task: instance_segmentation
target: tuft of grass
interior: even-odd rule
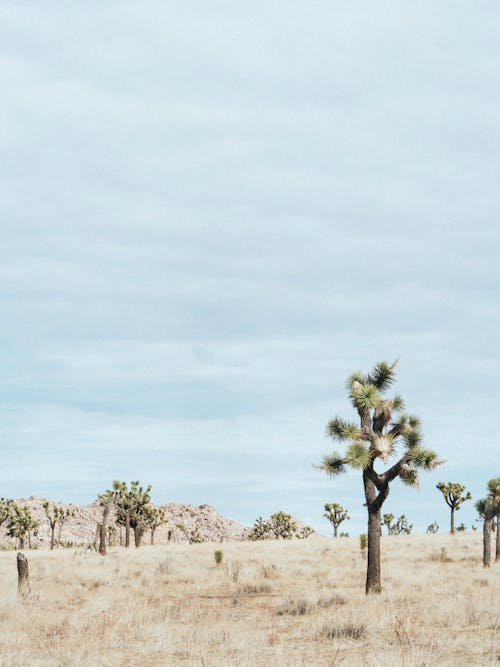
[[[300,616],[312,613],[314,606],[308,600],[304,599],[298,599],[290,598],[285,601],[285,603],[276,611],[277,615],[283,615]]]
[[[448,563],[453,562],[453,559],[448,556],[447,552],[445,547],[442,547],[440,551],[433,551],[430,556],[430,560],[433,562]]]
[[[335,623],[326,624],[321,628],[317,634],[317,639],[346,639],[361,640],[367,637],[368,634],[365,625],[356,623],[350,621],[343,624],[336,625]]]
[[[241,588],[241,592],[248,595],[265,595],[271,593],[272,589],[270,585],[266,584],[244,584]]]

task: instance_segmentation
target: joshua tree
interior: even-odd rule
[[[470,492],[467,492],[464,496],[465,487],[459,483],[449,482],[447,483],[441,482],[436,485],[436,488],[440,490],[445,500],[451,511],[451,522],[450,533],[455,535],[455,511],[459,510],[461,505],[466,501],[472,498]]]
[[[438,526],[437,522],[434,522],[428,526],[426,532],[429,534],[433,534],[437,533],[439,529],[439,524]]]
[[[50,505],[49,501],[45,501],[43,505],[49,524],[51,531],[51,542],[50,547],[52,551],[57,543],[59,547],[59,540],[61,535],[62,527],[67,518],[73,515],[73,510],[69,509],[65,509],[61,506],[56,504]],[[55,532],[57,526],[59,526],[57,541],[56,539]]]
[[[99,540],[99,546],[98,550],[100,555],[105,556],[107,552],[106,545],[107,523],[111,510],[117,499],[120,492],[114,488],[107,490],[98,497],[98,501],[103,510],[102,521],[98,524]]]
[[[500,477],[489,480],[488,485],[488,495],[491,500],[493,504],[497,508],[496,517],[496,550],[495,559],[496,561],[500,560]]]
[[[134,530],[134,539],[136,548],[140,546],[143,534],[146,528],[146,518],[150,500],[151,486],[144,488],[140,485],[139,481],[132,481],[129,487],[126,483],[115,480],[113,484],[113,489],[116,493],[115,500],[116,520],[119,525],[125,526],[125,547],[129,547],[130,543],[130,528]]]
[[[486,498],[479,500],[476,504],[476,508],[480,516],[483,520],[483,563],[484,567],[489,567],[491,559],[491,532],[495,519],[500,513],[500,478],[494,478],[488,482],[488,494]],[[499,530],[497,522],[496,533],[496,556],[495,560],[499,560],[499,539],[498,534]]]
[[[112,488],[115,492],[115,499],[116,521],[119,525],[125,525],[125,545],[127,548],[130,544],[130,528],[134,529],[134,540],[136,548],[140,546],[144,532],[147,526],[146,520],[150,504],[150,499],[151,486],[144,488],[141,486],[139,481],[132,481],[129,486],[124,482],[115,481]]]
[[[295,535],[298,539],[307,539],[310,535],[314,533],[314,529],[307,525],[301,528]]]
[[[404,407],[403,399],[398,394],[392,398],[383,398],[382,394],[393,384],[396,363],[378,362],[368,375],[356,372],[347,379],[347,390],[352,403],[359,416],[359,425],[336,417],[328,423],[327,432],[333,439],[349,443],[344,455],[337,452],[325,456],[318,468],[333,476],[343,472],[349,467],[362,471],[365,498],[368,515],[368,548],[366,593],[381,591],[380,568],[381,508],[389,493],[391,482],[399,477],[403,482],[411,486],[418,485],[418,469],[431,470],[441,463],[434,451],[423,448],[421,444],[422,439],[419,418],[403,414],[393,418],[393,413],[400,413]],[[403,444],[403,452],[395,463],[383,472],[376,472],[375,463],[379,460],[386,464],[389,457],[395,454],[398,443]]]
[[[0,526],[7,522],[11,515],[14,501],[10,499],[6,499],[2,497],[0,500]]]
[[[255,522],[251,533],[249,539],[255,540],[272,539],[292,539],[296,534],[297,526],[290,514],[280,511],[272,515],[269,519],[265,521],[260,516]]]
[[[31,534],[39,525],[32,515],[28,507],[12,503],[11,510],[7,525],[7,533],[9,537],[17,538],[19,542],[19,548],[22,549],[25,547],[25,540],[28,539],[28,548],[31,548]]]
[[[323,516],[332,524],[334,532],[334,538],[337,538],[338,532],[338,528],[344,520],[349,520],[350,518],[347,510],[343,508],[340,504],[336,503],[328,503],[324,505],[325,512]]]
[[[150,544],[153,545],[154,543],[154,537],[156,529],[166,521],[165,509],[149,506],[146,511],[145,522],[146,526],[150,529]]]
[[[383,515],[383,523],[388,529],[388,534],[391,535],[410,534],[414,524],[409,524],[404,514],[397,518],[394,523],[395,518],[394,515],[389,513]]]

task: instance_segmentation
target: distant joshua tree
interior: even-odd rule
[[[155,532],[158,527],[165,523],[166,519],[166,514],[164,509],[160,508],[157,508],[150,506],[147,511],[146,514],[145,522],[150,531],[150,544],[153,545],[154,541]]]
[[[273,539],[291,539],[296,536],[297,526],[290,514],[280,511],[272,515],[268,520],[264,520],[260,516],[255,522],[248,539],[256,540]]]
[[[20,550],[24,548],[26,539],[28,540],[28,548],[31,548],[31,535],[38,528],[39,524],[32,515],[28,507],[19,505],[13,502],[11,506],[11,511],[7,523],[7,533],[9,537],[18,538]]]
[[[362,471],[365,498],[368,515],[368,551],[366,585],[366,593],[379,592],[381,588],[380,544],[381,522],[381,508],[389,493],[391,483],[397,478],[411,486],[418,486],[418,469],[432,470],[441,463],[434,451],[423,448],[420,422],[417,417],[401,414],[394,420],[393,413],[403,411],[404,403],[400,395],[384,399],[382,395],[394,383],[396,362],[390,365],[385,362],[378,362],[369,374],[354,372],[346,382],[348,394],[359,418],[359,424],[336,417],[329,422],[327,432],[335,440],[349,443],[344,455],[336,452],[326,456],[317,468],[332,476],[342,473],[349,467]],[[395,463],[383,472],[376,472],[375,464],[379,459],[383,464],[395,453],[398,442],[403,444],[403,453]]]
[[[136,548],[141,545],[142,537],[147,526],[146,521],[151,499],[150,495],[151,489],[150,485],[145,488],[140,485],[139,481],[132,481],[128,487],[127,483],[115,480],[113,484],[113,489],[116,493],[115,502],[116,522],[125,527],[125,547],[129,547],[130,543],[130,529],[134,529],[134,540]]]
[[[466,501],[471,499],[472,495],[468,491],[464,496],[465,487],[459,483],[451,482],[446,483],[441,482],[436,485],[436,488],[440,490],[445,500],[451,511],[451,516],[450,533],[455,535],[455,511],[459,510],[461,505]]]
[[[491,559],[491,535],[492,525],[497,517],[496,536],[496,553],[495,560],[500,560],[500,545],[498,520],[500,513],[500,478],[493,478],[488,483],[488,495],[476,503],[476,508],[480,516],[483,520],[483,563],[484,567],[489,567]]]
[[[11,516],[13,508],[14,501],[10,499],[6,499],[2,497],[0,500],[0,526],[7,522]]]
[[[410,534],[413,528],[413,524],[408,524],[407,518],[404,514],[399,517],[395,520],[394,514],[383,514],[383,523],[388,529],[388,534],[391,535]]]
[[[333,527],[334,534],[334,538],[337,538],[338,534],[338,529],[341,523],[346,520],[349,520],[350,518],[347,510],[343,508],[340,504],[336,503],[328,503],[324,505],[325,512],[323,516],[330,522]]]
[[[437,533],[439,529],[439,524],[438,526],[437,522],[433,522],[427,527],[427,531],[425,531],[429,534],[433,534]]]
[[[61,505],[53,504],[51,505],[49,501],[45,501],[43,504],[46,516],[48,520],[51,532],[51,538],[50,549],[53,550],[56,545],[59,546],[62,528],[67,518],[74,515],[74,511],[70,508],[64,509]],[[58,526],[58,536],[56,540],[56,529]]]

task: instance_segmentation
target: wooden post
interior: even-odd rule
[[[17,555],[18,584],[18,594],[26,597],[31,591],[29,580],[28,566],[28,562],[25,556],[20,552]]]

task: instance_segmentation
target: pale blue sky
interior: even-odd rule
[[[440,480],[462,481],[478,499],[488,478],[499,474],[498,408],[499,270],[500,7],[494,2],[351,3],[233,2],[3,2],[0,7],[1,285],[1,496],[40,495],[88,503],[116,477],[153,483],[155,500],[206,503],[244,523],[282,508],[327,531],[321,507],[336,500],[350,508],[352,534],[364,529],[360,474],[331,481],[311,469],[332,446],[324,437],[325,423],[336,413],[351,416],[343,381],[354,368],[369,369],[374,361],[400,356],[398,389],[423,421],[426,443],[448,460],[440,471],[423,476],[420,492],[395,485],[383,509],[408,516],[420,531],[435,518],[445,529],[449,514],[434,484]],[[456,517],[470,525],[476,517],[471,502]]]

